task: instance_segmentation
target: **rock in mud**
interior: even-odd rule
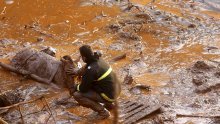
[[[0,44],[5,46],[15,44],[19,43],[18,42],[17,40],[9,39],[0,39]]]
[[[44,38],[40,37],[38,37],[37,40],[37,42],[44,42]]]
[[[210,69],[210,66],[203,61],[197,61],[194,65],[193,67],[194,69],[205,70]]]
[[[112,43],[109,47],[110,50],[113,50],[120,51],[124,50],[124,45],[120,42],[116,42],[118,43]]]
[[[109,29],[111,29],[111,31],[116,32],[120,30],[122,28],[120,24],[116,23],[117,24],[113,24],[109,25]]]
[[[148,21],[148,22],[153,20],[151,16],[149,14],[145,13],[139,13],[135,15],[135,17],[143,19],[147,21]]]
[[[140,84],[136,84],[135,86],[130,89],[130,90],[132,93],[137,95],[138,94],[142,94],[140,93],[144,90],[145,91],[150,91],[151,87],[146,85]]]
[[[216,72],[214,75],[218,78],[220,78],[220,72]]]
[[[130,74],[126,75],[123,82],[125,83],[123,84],[132,84],[132,83],[134,80],[132,76],[133,75],[128,75]]]
[[[207,79],[203,76],[195,76],[192,80],[193,83],[197,86],[203,85],[203,84],[207,82]]]
[[[41,52],[43,52],[54,57],[56,56],[56,49],[52,47],[48,47],[46,48],[41,50]]]
[[[138,35],[138,34],[130,32],[127,32],[121,31],[119,34],[120,37],[123,38],[132,40],[139,41],[142,39],[141,36]]]
[[[196,25],[194,24],[190,24],[189,23],[188,28],[196,28]]]
[[[9,106],[13,104],[15,104],[24,100],[24,98],[22,96],[21,92],[18,90],[9,90],[11,91],[7,91],[1,94],[0,95],[0,107],[4,107]]]

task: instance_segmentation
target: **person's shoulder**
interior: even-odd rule
[[[87,66],[87,70],[96,70],[98,67],[98,63],[96,62],[95,62],[91,63],[91,64]]]

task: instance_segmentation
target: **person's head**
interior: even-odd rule
[[[97,60],[98,59],[94,54],[93,50],[92,49],[89,45],[84,45],[79,48],[81,56],[82,56],[82,60],[86,63],[90,63]]]

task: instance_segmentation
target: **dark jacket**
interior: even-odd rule
[[[114,99],[114,96],[117,96],[120,92],[120,84],[117,78],[115,73],[112,70],[110,74],[103,79],[99,81],[97,81],[103,74],[107,72],[110,67],[109,65],[100,58],[100,59],[94,61],[90,63],[87,63],[85,71],[82,77],[82,79],[81,83],[78,88],[79,91],[82,92],[86,92],[90,90],[93,90],[100,94],[104,93],[105,95],[111,99]],[[117,92],[116,94],[116,90],[117,88]]]

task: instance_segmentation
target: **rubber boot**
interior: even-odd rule
[[[104,103],[104,108],[105,108],[110,111],[114,109],[115,106],[114,103]]]
[[[98,112],[98,116],[94,118],[100,120],[108,118],[110,115],[110,113],[100,104],[87,98],[82,96],[81,93],[77,92],[75,92],[73,96],[74,96],[75,100],[81,105],[84,107],[90,108],[96,112]]]

